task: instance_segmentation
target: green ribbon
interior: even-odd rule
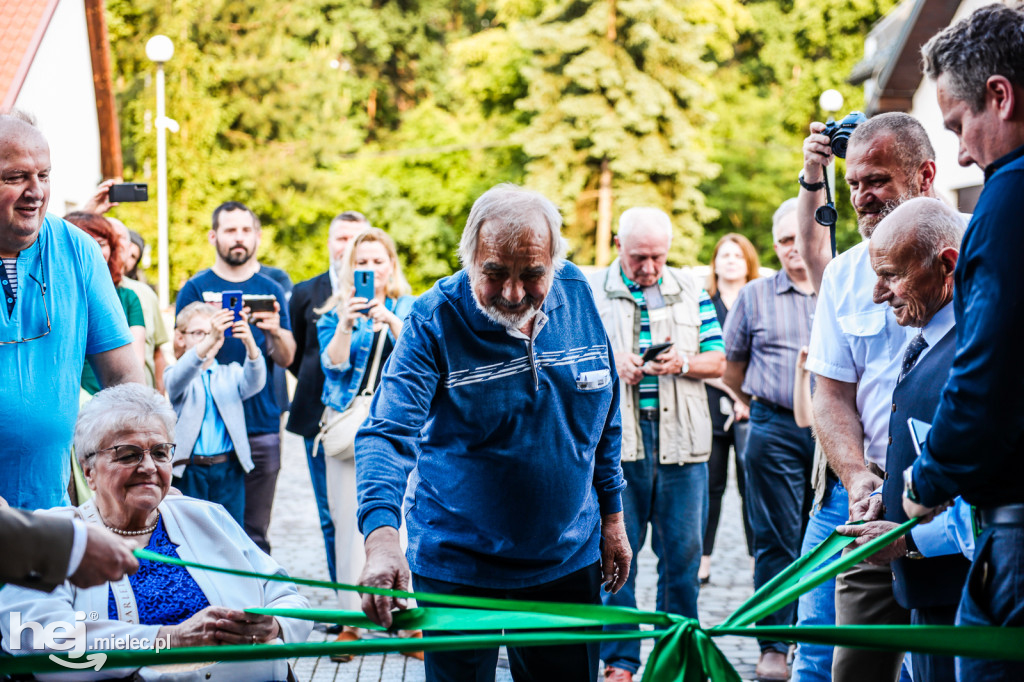
[[[657,640],[645,667],[644,682],[740,682],[739,675],[711,638],[729,635],[839,646],[997,659],[1024,660],[1024,628],[927,626],[753,627],[756,621],[798,598],[802,594],[830,579],[907,533],[917,522],[915,518],[822,567],[825,562],[854,541],[835,533],[756,592],[720,625],[704,630],[695,620],[668,613],[624,607],[511,600],[402,591],[258,573],[191,562],[143,550],[135,550],[137,558],[251,578],[408,599],[443,606],[423,606],[394,613],[394,629],[416,629],[460,633],[419,639],[387,638],[340,642],[174,648],[162,651],[121,651],[89,652],[87,658],[103,656],[104,669],[193,662],[263,660],[347,653],[354,655],[414,651],[444,651],[507,646],[544,646],[653,638]],[[247,613],[334,623],[382,631],[360,612],[330,610],[250,608]],[[0,674],[67,672],[56,660],[82,661],[64,656],[33,654],[0,659]],[[607,625],[643,625],[651,625],[658,629],[635,631],[587,631]]]

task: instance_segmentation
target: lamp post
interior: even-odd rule
[[[835,116],[836,112],[840,111],[844,103],[844,99],[841,93],[834,89],[830,89],[823,92],[819,98],[819,106],[828,114],[827,123],[831,123],[835,121]],[[826,179],[831,195],[835,198],[836,192],[836,186],[835,169],[836,165],[833,158],[833,163],[829,164],[825,169]]]
[[[158,295],[161,308],[166,309],[169,305],[168,209],[166,155],[166,129],[170,127],[176,132],[178,128],[177,123],[172,121],[170,126],[165,116],[165,85],[163,65],[173,56],[174,46],[171,40],[163,35],[155,35],[147,43],[145,49],[147,57],[156,64],[156,117],[158,190],[157,194],[158,214]]]

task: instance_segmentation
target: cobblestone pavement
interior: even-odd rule
[[[286,432],[282,442],[282,464],[270,529],[272,553],[291,575],[327,580],[325,553],[301,438]],[[746,553],[739,513],[739,499],[734,482],[730,482],[723,505],[723,514],[714,551],[711,583],[702,589],[699,603],[700,621],[708,626],[719,623],[752,594],[750,561]],[[300,682],[420,682],[425,680],[423,662],[396,654],[357,657],[349,663],[334,664],[327,657],[296,659],[292,664]],[[746,681],[752,679],[759,652],[756,641],[750,638],[724,637],[715,641]],[[656,597],[656,560],[648,544],[639,557],[638,597],[640,609],[653,609]],[[333,592],[329,590],[299,587],[314,608],[337,608]],[[497,682],[509,682],[511,678],[503,659],[499,663]],[[308,641],[323,641],[328,638],[319,624]],[[643,640],[642,660],[646,660],[653,646],[653,640]]]

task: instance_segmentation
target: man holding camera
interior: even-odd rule
[[[241,291],[244,295],[274,296],[273,309],[255,312],[245,309],[252,324],[252,334],[265,358],[269,376],[273,363],[286,369],[294,359],[296,344],[291,332],[284,290],[275,282],[259,272],[255,255],[260,239],[260,223],[254,212],[240,202],[228,201],[215,208],[208,238],[216,253],[216,259],[212,268],[202,271],[186,282],[176,299],[176,314],[193,301],[204,301],[220,304],[224,291]],[[268,381],[260,392],[244,402],[245,420],[254,468],[245,477],[245,530],[252,540],[266,552],[271,552],[267,534],[280,463],[280,409],[274,394],[273,382]],[[239,339],[228,338],[215,358],[221,363],[244,363],[246,348]],[[208,459],[213,464],[221,454]]]
[[[70,478],[70,445],[78,410],[81,369],[87,357],[103,386],[144,381],[142,366],[133,350],[125,316],[96,242],[72,225],[46,212],[50,194],[50,158],[48,142],[26,115],[0,115],[0,325],[0,427],[5,437],[0,453],[0,495],[14,506],[32,510],[68,504],[68,485]]]
[[[621,459],[627,486],[622,495],[627,535],[634,557],[644,545],[648,524],[653,528],[653,545],[659,557],[658,609],[697,618],[698,574],[708,503],[707,461],[710,457],[712,430],[703,379],[720,377],[724,369],[724,347],[719,324],[710,298],[693,278],[680,270],[665,267],[672,236],[671,218],[656,208],[630,208],[622,214],[616,239],[619,256],[609,267],[588,277],[614,352],[620,382],[623,431]],[[603,644],[601,654],[606,665],[605,678],[613,682],[629,682],[640,666],[640,640],[625,640]],[[634,570],[619,593],[603,595],[605,604],[636,607]],[[670,341],[672,345],[658,354],[656,345]]]
[[[885,303],[873,302],[873,291],[877,278],[870,262],[868,240],[885,213],[905,200],[918,196],[934,197],[935,154],[926,132],[917,120],[904,113],[880,114],[857,126],[846,147],[846,176],[861,235],[866,240],[832,260],[829,231],[815,222],[814,212],[824,201],[824,169],[835,153],[822,123],[813,123],[804,144],[804,164],[798,210],[800,247],[813,282],[821,282],[806,369],[817,375],[813,400],[815,431],[830,466],[825,505],[841,503],[840,489],[848,493],[848,513],[851,521],[880,519],[880,496],[871,496],[883,483],[892,392],[896,387],[908,334]],[[906,624],[910,614],[895,601],[890,568],[861,563],[839,576],[836,582],[836,624]],[[897,679],[903,655],[837,647],[832,662],[832,676],[835,681]],[[825,667],[828,655],[817,657],[812,666]],[[825,514],[815,514],[808,524],[815,524]],[[819,675],[827,676],[827,670],[816,670]]]
[[[799,556],[805,521],[811,502],[810,479],[815,446],[809,428],[798,427],[793,410],[796,369],[800,349],[808,343],[816,300],[802,259],[796,247],[796,198],[785,201],[773,214],[773,247],[783,268],[772,277],[755,279],[742,289],[727,319],[725,331],[727,362],[724,382],[750,406],[750,427],[745,454],[746,502],[752,528],[755,560],[754,589],[762,587]],[[756,668],[757,680],[787,680],[788,643],[759,639],[761,654]],[[796,604],[791,604],[760,620],[758,625],[790,625],[795,621]]]

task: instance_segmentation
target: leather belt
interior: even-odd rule
[[[756,402],[762,406],[767,408],[773,411],[782,413],[793,414],[793,410],[791,409],[759,397],[755,396],[752,398],[752,402]]]
[[[659,408],[642,408],[638,410],[638,418],[642,421],[659,421]]]
[[[1015,503],[985,509],[975,508],[975,517],[977,525],[983,530],[988,527],[994,525],[1024,526],[1024,503]]]
[[[189,462],[190,465],[195,465],[205,467],[209,467],[218,464],[224,463],[228,461],[230,453],[225,453],[223,454],[208,456],[201,456],[193,455]]]

